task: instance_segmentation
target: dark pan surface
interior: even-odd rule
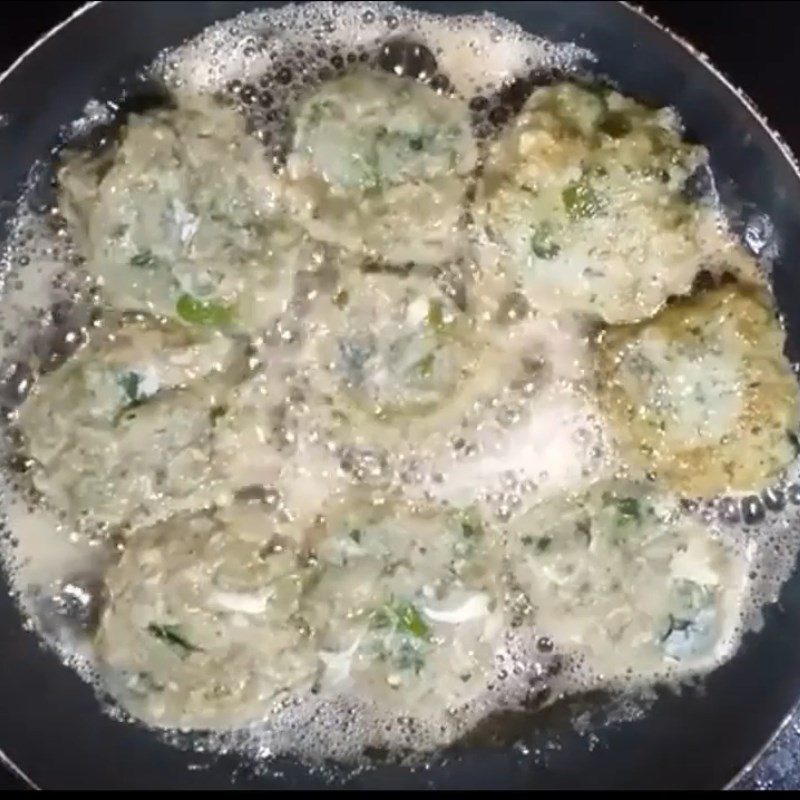
[[[563,713],[523,721],[517,729],[533,751],[556,735],[561,745],[543,759],[524,756],[519,748],[471,746],[442,764],[420,773],[387,766],[347,780],[357,787],[524,788],[716,788],[724,785],[756,754],[800,696],[800,579],[797,574],[785,587],[779,605],[768,610],[764,631],[748,637],[738,655],[709,678],[702,691],[662,696],[645,719],[606,730],[594,748],[563,724]],[[598,68],[634,96],[678,108],[691,135],[709,146],[721,190],[744,220],[756,208],[772,217],[783,255],[775,270],[775,291],[789,329],[789,357],[800,360],[800,307],[792,301],[800,295],[800,179],[773,137],[729,87],[681,45],[631,9],[609,2],[410,3],[406,5],[453,13],[493,11],[549,38],[579,42],[598,54]],[[34,636],[24,631],[11,599],[0,595],[0,748],[39,785],[54,788],[222,788],[230,786],[235,760],[214,760],[167,746],[142,730],[115,722],[100,711],[92,690],[40,647]],[[208,24],[245,9],[279,3],[126,3],[102,4],[81,15],[29,55],[0,86],[0,113],[9,113],[11,124],[0,128],[0,201],[13,199],[32,162],[48,153],[60,126],[77,117],[89,96],[114,96],[120,79],[151,59],[161,49],[196,33]],[[234,783],[241,786],[309,788],[326,785],[327,780],[286,759],[275,765],[279,773],[257,778],[242,772]],[[31,103],[31,86],[35,87],[39,102]]]

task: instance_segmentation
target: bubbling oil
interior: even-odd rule
[[[191,40],[160,55],[145,72],[151,84],[173,90],[219,94],[239,108],[279,169],[286,159],[293,105],[314,87],[360,64],[423,81],[441,93],[457,95],[469,105],[476,135],[491,138],[517,112],[534,86],[554,76],[577,74],[593,62],[592,54],[572,44],[545,41],[494,15],[440,16],[409,10],[391,3],[311,3],[249,13],[215,25]],[[80,348],[101,316],[94,284],[85,274],[63,218],[47,199],[48,170],[23,196],[2,256],[2,300],[0,304],[0,403],[8,420],[3,458],[5,564],[22,609],[49,643],[90,682],[96,679],[88,636],[101,599],[99,576],[115,552],[104,543],[79,534],[41,502],[25,477],[30,466],[21,460],[14,439],[14,413],[40,375],[56,368]],[[467,735],[479,721],[500,708],[538,708],[558,697],[609,685],[593,667],[545,636],[511,629],[496,659],[495,675],[486,692],[443,720],[391,716],[356,698],[293,700],[274,708],[268,720],[228,734],[212,734],[203,744],[224,751],[238,750],[258,761],[286,751],[309,761],[363,762],[368,752],[423,753]],[[563,424],[563,394],[540,408],[521,447],[505,441],[450,481],[446,473],[417,481],[426,499],[453,503],[474,484],[489,485],[487,501],[495,506],[500,522],[511,517],[524,495],[567,487],[572,477],[612,469],[616,460],[601,425],[575,394],[573,419]],[[745,557],[749,566],[747,598],[735,629],[718,653],[718,662],[733,654],[743,633],[761,626],[761,607],[773,601],[793,569],[800,540],[800,465],[794,464],[783,483],[758,496],[726,497],[695,505],[694,512]],[[103,148],[119,123],[119,108],[91,102],[67,135],[94,148]],[[455,451],[480,450],[493,435],[481,437],[480,426],[452,443]],[[630,673],[610,687],[630,699],[641,686],[641,677]],[[165,101],[158,91],[130,107],[141,111]],[[543,454],[554,463],[529,470],[530,459]],[[577,363],[568,348],[555,359],[566,367]],[[501,404],[483,410],[494,415],[515,413]],[[668,670],[657,679],[668,683],[673,677]],[[756,230],[747,234],[754,242],[762,239]],[[587,334],[580,331],[571,334],[576,342]]]

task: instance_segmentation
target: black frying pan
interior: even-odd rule
[[[469,788],[717,788],[728,784],[769,739],[800,695],[800,575],[795,575],[784,588],[778,605],[767,609],[765,629],[747,637],[737,657],[711,675],[701,690],[662,694],[644,719],[606,728],[593,748],[565,722],[574,710],[558,706],[542,715],[501,720],[421,772],[388,765],[343,779],[347,785],[364,788],[414,787]],[[741,228],[756,208],[772,218],[783,253],[774,273],[775,292],[789,330],[788,356],[800,361],[800,308],[792,301],[800,291],[800,179],[786,152],[749,106],[720,76],[682,44],[635,11],[612,2],[409,2],[411,6],[452,13],[491,10],[549,38],[582,43],[599,57],[597,68],[634,97],[679,108],[690,135],[709,146],[721,194]],[[224,788],[229,786],[314,788],[327,785],[330,779],[285,758],[277,761],[267,776],[252,775],[232,758],[213,758],[170,746],[135,726],[117,722],[102,713],[92,690],[25,631],[12,601],[2,591],[0,601],[0,748],[37,785],[54,788]],[[0,225],[32,162],[47,155],[61,126],[79,116],[88,97],[117,97],[122,79],[150,60],[161,48],[175,44],[213,22],[249,8],[279,3],[199,2],[124,3],[99,4],[76,17],[33,50],[0,81],[0,114],[8,114],[8,124],[0,125]],[[543,758],[524,754],[538,749],[545,751]],[[524,747],[508,745],[521,739]]]

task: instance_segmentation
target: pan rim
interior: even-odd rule
[[[0,84],[4,83],[22,64],[26,60],[36,51],[48,41],[63,30],[63,29],[93,8],[100,5],[103,0],[88,0],[65,19],[46,32],[13,61],[9,67],[0,74]]]
[[[745,91],[738,87],[718,68],[714,65],[707,55],[663,24],[660,20],[629,0],[614,0],[614,3],[647,23],[674,42],[724,86],[747,111],[769,137],[791,169],[796,181],[800,184],[800,162],[791,147],[775,129],[771,127],[767,118]],[[43,34],[17,57],[0,75],[0,86],[13,77],[14,73],[37,51],[69,25],[79,20],[88,12],[99,6],[109,4],[104,0],[87,0],[67,17]],[[752,756],[721,788],[727,790],[733,788],[737,782],[754,769],[787,726],[800,706],[800,697],[798,697],[783,719],[763,744]],[[30,789],[38,790],[42,789],[0,747],[0,763]]]

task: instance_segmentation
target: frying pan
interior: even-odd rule
[[[544,714],[506,719],[449,751],[424,770],[384,764],[358,774],[339,774],[335,785],[359,788],[717,788],[728,785],[773,735],[800,695],[800,577],[797,572],[784,587],[779,602],[766,610],[763,630],[747,636],[737,656],[714,672],[700,688],[660,693],[648,714],[636,721],[605,726],[591,742],[564,722],[574,710],[561,705]],[[405,5],[443,13],[480,13],[487,8],[547,38],[577,42],[597,54],[596,70],[637,98],[678,108],[690,136],[709,146],[719,191],[742,235],[759,211],[771,219],[781,254],[773,273],[775,293],[787,326],[789,359],[800,361],[800,305],[790,302],[800,294],[800,179],[790,155],[743,98],[717,73],[687,47],[631,7],[611,2],[410,2]],[[134,725],[118,722],[103,713],[93,691],[25,630],[13,601],[4,590],[0,595],[0,743],[8,766],[14,765],[36,786],[73,789],[160,788],[315,788],[330,785],[332,775],[310,769],[288,758],[277,759],[263,775],[243,768],[234,756],[213,756],[174,747]],[[280,5],[268,2],[122,3],[89,6],[45,38],[0,79],[0,209],[2,226],[34,160],[47,157],[62,126],[79,116],[87,99],[119,96],[120,80],[151,60],[163,48],[178,43],[216,21],[253,8]]]

